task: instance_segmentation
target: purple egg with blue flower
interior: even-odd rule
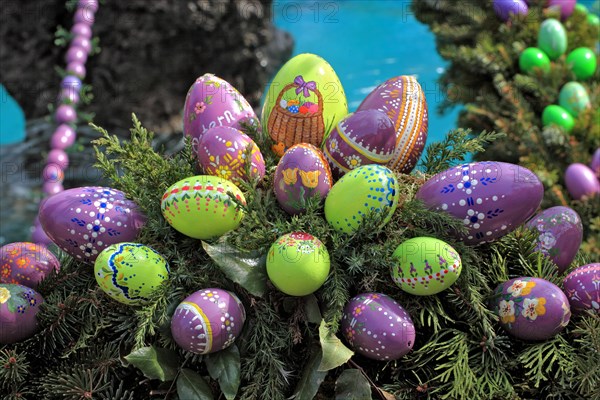
[[[36,317],[40,306],[44,301],[41,295],[34,290],[22,285],[14,284],[0,284],[0,344],[10,344],[18,342],[30,337],[36,332],[38,325]]]

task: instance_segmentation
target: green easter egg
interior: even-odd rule
[[[112,298],[122,303],[134,305],[147,303],[151,294],[169,277],[169,267],[167,261],[157,252],[146,245],[135,243],[120,243],[109,246],[102,251],[97,258],[94,265],[94,274],[97,282],[103,291]]]
[[[556,19],[551,18],[546,20],[541,24],[538,36],[538,47],[547,54],[552,61],[556,59],[566,52],[567,46],[567,36],[563,25]]]
[[[538,48],[534,47],[531,47],[524,50],[521,54],[519,58],[519,65],[521,70],[526,73],[530,73],[539,68],[546,72],[550,71],[550,60],[544,52]]]
[[[589,11],[588,10],[586,6],[582,4],[579,3],[575,5],[574,10],[578,11],[579,12],[587,15]]]
[[[587,92],[584,86],[577,82],[572,81],[564,85],[560,91],[559,96],[559,105],[568,111],[573,117],[577,117],[583,110],[590,107],[590,100]]]
[[[327,278],[330,268],[330,259],[327,249],[320,240],[307,233],[299,232],[294,232],[282,236],[271,246],[267,257],[266,266],[268,277],[279,290],[291,296],[303,296],[313,293],[321,287]]]
[[[230,181],[219,177],[207,175],[200,175],[181,180],[169,187],[162,197],[161,206],[162,214],[170,225],[178,231],[190,237],[203,240],[218,237],[238,227],[244,214],[238,203],[245,205],[246,203],[244,195],[238,187]]]
[[[358,229],[364,217],[372,212],[385,214],[382,225],[389,222],[398,204],[399,192],[396,176],[391,170],[384,166],[372,164],[359,167],[345,174],[331,189],[326,199],[324,208],[326,220],[336,230],[340,232],[351,233]]]
[[[572,51],[568,56],[566,60],[568,66],[579,80],[585,80],[593,76],[597,67],[597,57],[591,49],[585,47],[581,47]]]
[[[587,21],[590,25],[595,26],[600,26],[600,19],[597,15],[590,13],[589,13],[587,17]]]
[[[573,128],[575,124],[574,118],[563,107],[556,105],[548,105],[543,111],[542,116],[542,120],[543,126],[556,125],[562,127],[565,131],[570,132]]]
[[[280,157],[289,148],[295,144],[304,142],[320,147],[323,141],[340,120],[348,114],[347,100],[341,82],[330,64],[317,55],[306,53],[294,57],[281,67],[269,86],[262,110],[261,120],[263,129],[267,131],[274,143],[272,150]]]
[[[421,296],[436,294],[450,287],[458,278],[462,269],[460,256],[450,245],[439,239],[428,237],[417,237],[408,240],[399,245],[393,254],[393,258],[396,262],[392,267],[391,272],[394,282],[403,290],[408,293]]]

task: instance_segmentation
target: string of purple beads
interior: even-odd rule
[[[98,0],[79,0],[74,14],[73,25],[70,31],[72,36],[65,58],[67,75],[62,79],[58,99],[58,106],[54,114],[57,127],[50,140],[50,150],[47,157],[45,166],[42,172],[43,185],[42,189],[46,198],[64,190],[63,184],[65,171],[69,164],[69,159],[65,149],[73,145],[76,139],[76,133],[74,128],[77,117],[76,107],[80,100],[80,93],[82,86],[82,80],[86,75],[86,69],[85,64],[92,49],[92,27],[99,7]],[[32,234],[32,242],[47,245],[52,243],[43,230],[36,216]]]

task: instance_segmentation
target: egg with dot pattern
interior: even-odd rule
[[[101,252],[95,262],[94,269],[95,278],[102,290],[113,299],[125,304],[144,304],[148,302],[151,295],[169,277],[169,267],[167,261],[155,250],[145,245],[136,243],[121,243],[110,246]]]
[[[166,220],[173,228],[187,236],[197,239],[209,239],[218,237],[238,227],[244,214],[238,203],[245,205],[246,201],[244,196],[240,189],[230,181],[215,176],[205,175],[200,175],[181,180],[174,184],[165,191],[161,203],[161,211]]]
[[[409,353],[415,342],[415,328],[409,314],[397,302],[387,295],[379,293],[363,293],[352,298],[344,309],[341,324],[343,335],[350,345],[357,353],[372,359],[384,361],[397,359]]]
[[[41,305],[44,301],[41,295],[34,290],[25,286],[14,284],[0,284],[0,344],[12,344],[31,337],[36,331],[38,326],[37,315]]]
[[[336,230],[340,232],[351,233],[357,230],[366,216],[372,213],[383,213],[382,226],[390,220],[397,207],[399,196],[397,178],[391,170],[383,166],[373,164],[359,167],[347,173],[332,187],[325,201],[325,217],[329,224]]]
[[[593,310],[596,314],[600,314],[600,263],[593,263],[578,267],[569,273],[565,278],[563,282],[563,287],[573,311],[581,312],[587,310]]]
[[[0,283],[7,283],[20,284],[35,289],[42,280],[54,272],[58,272],[60,268],[60,264],[56,256],[43,245],[29,242],[18,242],[8,244],[0,248]]]
[[[223,350],[232,344],[242,331],[246,316],[244,307],[236,295],[231,292],[215,288],[209,288],[197,291],[183,300],[176,309],[171,320],[171,332],[176,343],[185,350],[197,354],[206,354]]]

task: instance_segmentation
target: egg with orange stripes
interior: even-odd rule
[[[415,167],[424,149],[427,137],[428,125],[428,113],[425,95],[416,78],[412,76],[399,76],[387,80],[375,88],[363,101],[356,110],[359,111],[375,109],[384,112],[392,121],[396,135],[395,149],[391,160],[387,163],[387,167],[397,172],[408,173]]]

